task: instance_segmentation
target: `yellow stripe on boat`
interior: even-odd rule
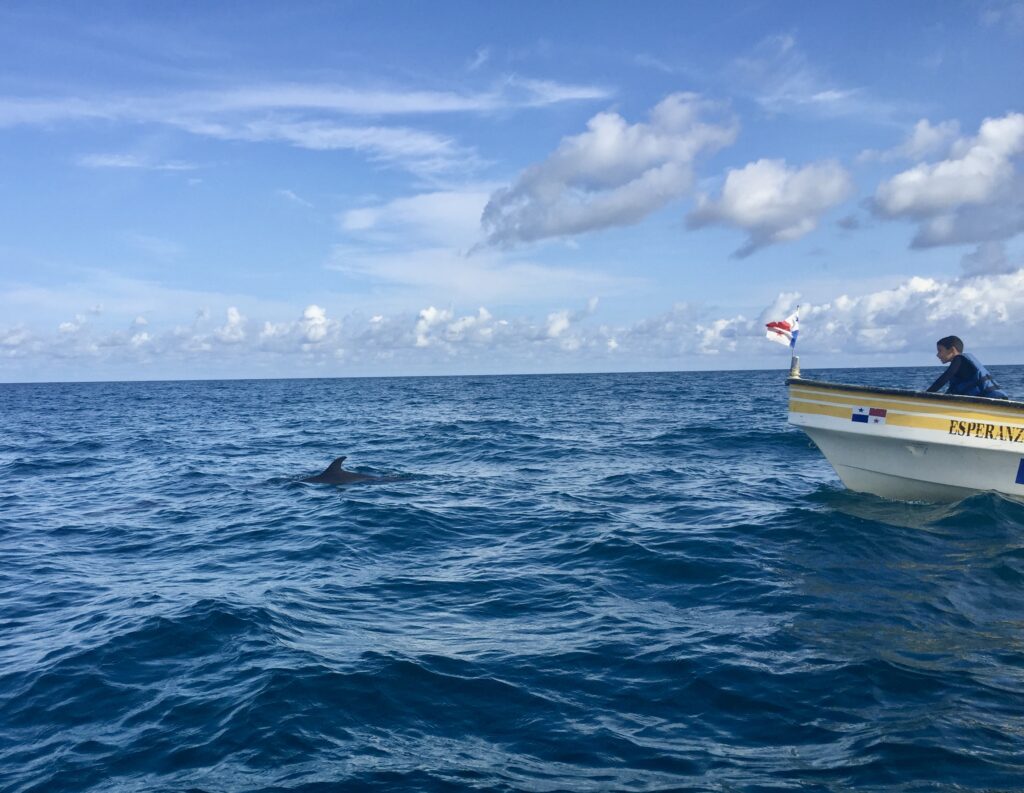
[[[1018,407],[977,406],[969,403],[952,402],[943,404],[935,401],[899,395],[881,394],[866,389],[862,391],[858,390],[822,388],[802,388],[794,384],[790,388],[790,396],[791,400],[796,398],[839,405],[858,406],[868,403],[873,407],[925,414],[946,415],[977,421],[1024,423],[1024,408]]]
[[[948,434],[950,427],[950,421],[955,419],[925,416],[896,412],[888,408],[885,423],[889,425],[910,427],[940,431]],[[850,421],[852,410],[857,406],[851,405],[842,406],[798,401],[792,398],[788,409],[792,412],[830,416]],[[876,406],[873,402],[872,407]]]

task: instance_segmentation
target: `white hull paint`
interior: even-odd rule
[[[805,431],[830,462],[845,485],[852,490],[900,500],[953,501],[978,492],[995,491],[1024,500],[1024,403],[825,383],[791,378],[788,382],[790,394],[789,422]],[[868,410],[875,414],[864,422]]]

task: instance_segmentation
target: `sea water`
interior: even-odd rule
[[[787,425],[784,372],[0,385],[0,791],[253,791],[960,790],[1024,790],[1024,506],[990,493],[945,505],[893,502],[849,492],[803,433]],[[920,388],[939,374],[939,368],[804,372],[835,381]],[[350,469],[397,479],[342,487],[301,482],[344,453]],[[995,367],[1007,391],[1024,397],[1024,367]]]

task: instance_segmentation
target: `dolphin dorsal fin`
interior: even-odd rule
[[[342,470],[342,464],[347,458],[346,456],[342,456],[335,459],[327,468],[324,473],[326,474],[331,473],[336,473]]]

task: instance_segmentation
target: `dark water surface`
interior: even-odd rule
[[[847,492],[803,434],[787,426],[782,372],[0,386],[0,791],[662,790],[1024,790],[1024,506],[989,493],[950,505],[905,504]],[[342,453],[354,470],[405,477],[381,484],[338,487],[300,483]],[[938,369],[832,371],[818,376],[875,385],[922,386]],[[1024,396],[1024,367],[995,368],[1013,395]]]

